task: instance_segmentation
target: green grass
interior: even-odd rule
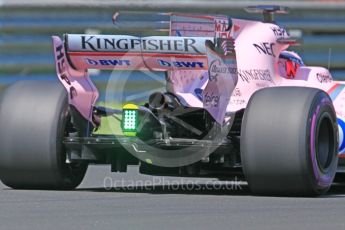
[[[107,116],[109,117],[102,117],[101,120],[101,124],[99,128],[95,133],[94,131],[95,134],[112,135],[121,135],[123,134],[121,128],[121,123],[119,120],[112,116]],[[122,107],[123,106],[115,102],[111,103],[100,102],[96,104],[99,106],[103,106],[108,108],[117,109],[121,109]],[[117,117],[118,117],[121,121],[122,117],[121,115],[114,115]]]
[[[101,125],[97,131],[93,133],[96,133],[94,134],[111,135],[123,135],[121,128],[121,126],[120,121],[119,121],[113,117],[103,117],[101,120]],[[120,119],[122,118],[120,117],[119,117]]]

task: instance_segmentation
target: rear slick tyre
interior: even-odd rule
[[[256,92],[252,97],[249,102],[243,118],[241,138],[241,155],[244,173],[249,187],[253,193],[261,195],[296,196],[316,196],[326,193],[330,187],[336,173],[338,158],[338,128],[336,116],[331,99],[325,92],[317,89],[301,87],[280,87],[276,88],[267,88]]]
[[[87,168],[87,164],[66,164],[66,154],[62,141],[70,119],[67,94],[65,89],[57,82],[31,81],[21,81],[9,86],[4,93],[1,100],[0,113],[0,144],[1,148],[0,155],[0,180],[7,186],[18,189],[57,189],[68,190],[73,189],[80,184],[85,174]]]

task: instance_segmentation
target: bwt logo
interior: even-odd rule
[[[100,60],[94,60],[87,58],[86,59],[86,63],[91,65],[112,66],[130,66],[131,64],[129,60],[120,60],[116,59]]]
[[[194,62],[176,61],[170,62],[162,60],[157,60],[159,65],[163,67],[169,67],[186,68],[204,68],[204,64],[201,62]]]

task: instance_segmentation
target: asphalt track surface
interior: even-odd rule
[[[91,166],[83,182],[79,188],[73,191],[54,191],[12,190],[1,184],[0,191],[0,229],[47,229],[52,230],[59,229],[115,229],[175,229],[261,229],[265,230],[274,229],[345,229],[345,186],[334,186],[327,196],[315,198],[290,198],[253,196],[243,182],[218,182],[204,179],[170,178],[154,177],[139,175],[136,167],[131,168],[127,174],[111,173],[109,166]]]

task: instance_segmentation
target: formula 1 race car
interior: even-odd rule
[[[345,126],[345,84],[333,80],[328,69],[306,66],[298,54],[286,48],[300,43],[272,20],[275,13],[287,13],[287,9],[279,6],[256,6],[247,8],[248,12],[264,14],[264,21],[241,20],[220,15],[203,15],[170,13],[170,36],[150,36],[66,34],[63,41],[58,37],[53,38],[57,75],[62,85],[49,81],[21,81],[9,86],[2,95],[0,111],[0,179],[7,186],[20,189],[73,189],[81,183],[89,164],[110,164],[112,172],[126,172],[128,165],[139,165],[139,170],[142,174],[193,177],[208,177],[230,180],[236,177],[244,178],[253,194],[308,196],[324,194],[330,187],[337,172],[342,172],[341,158],[345,152],[344,130]],[[116,77],[121,78],[121,74],[129,71],[160,72],[165,76],[165,91],[151,92],[142,105],[121,99],[114,102],[121,108],[115,108],[109,103],[96,103],[100,94],[88,75],[88,69],[113,70]],[[106,98],[115,100],[111,92],[117,91],[121,82],[107,84]],[[106,134],[96,130],[105,125],[109,125],[111,132]],[[118,124],[107,122],[109,117],[118,119]]]

